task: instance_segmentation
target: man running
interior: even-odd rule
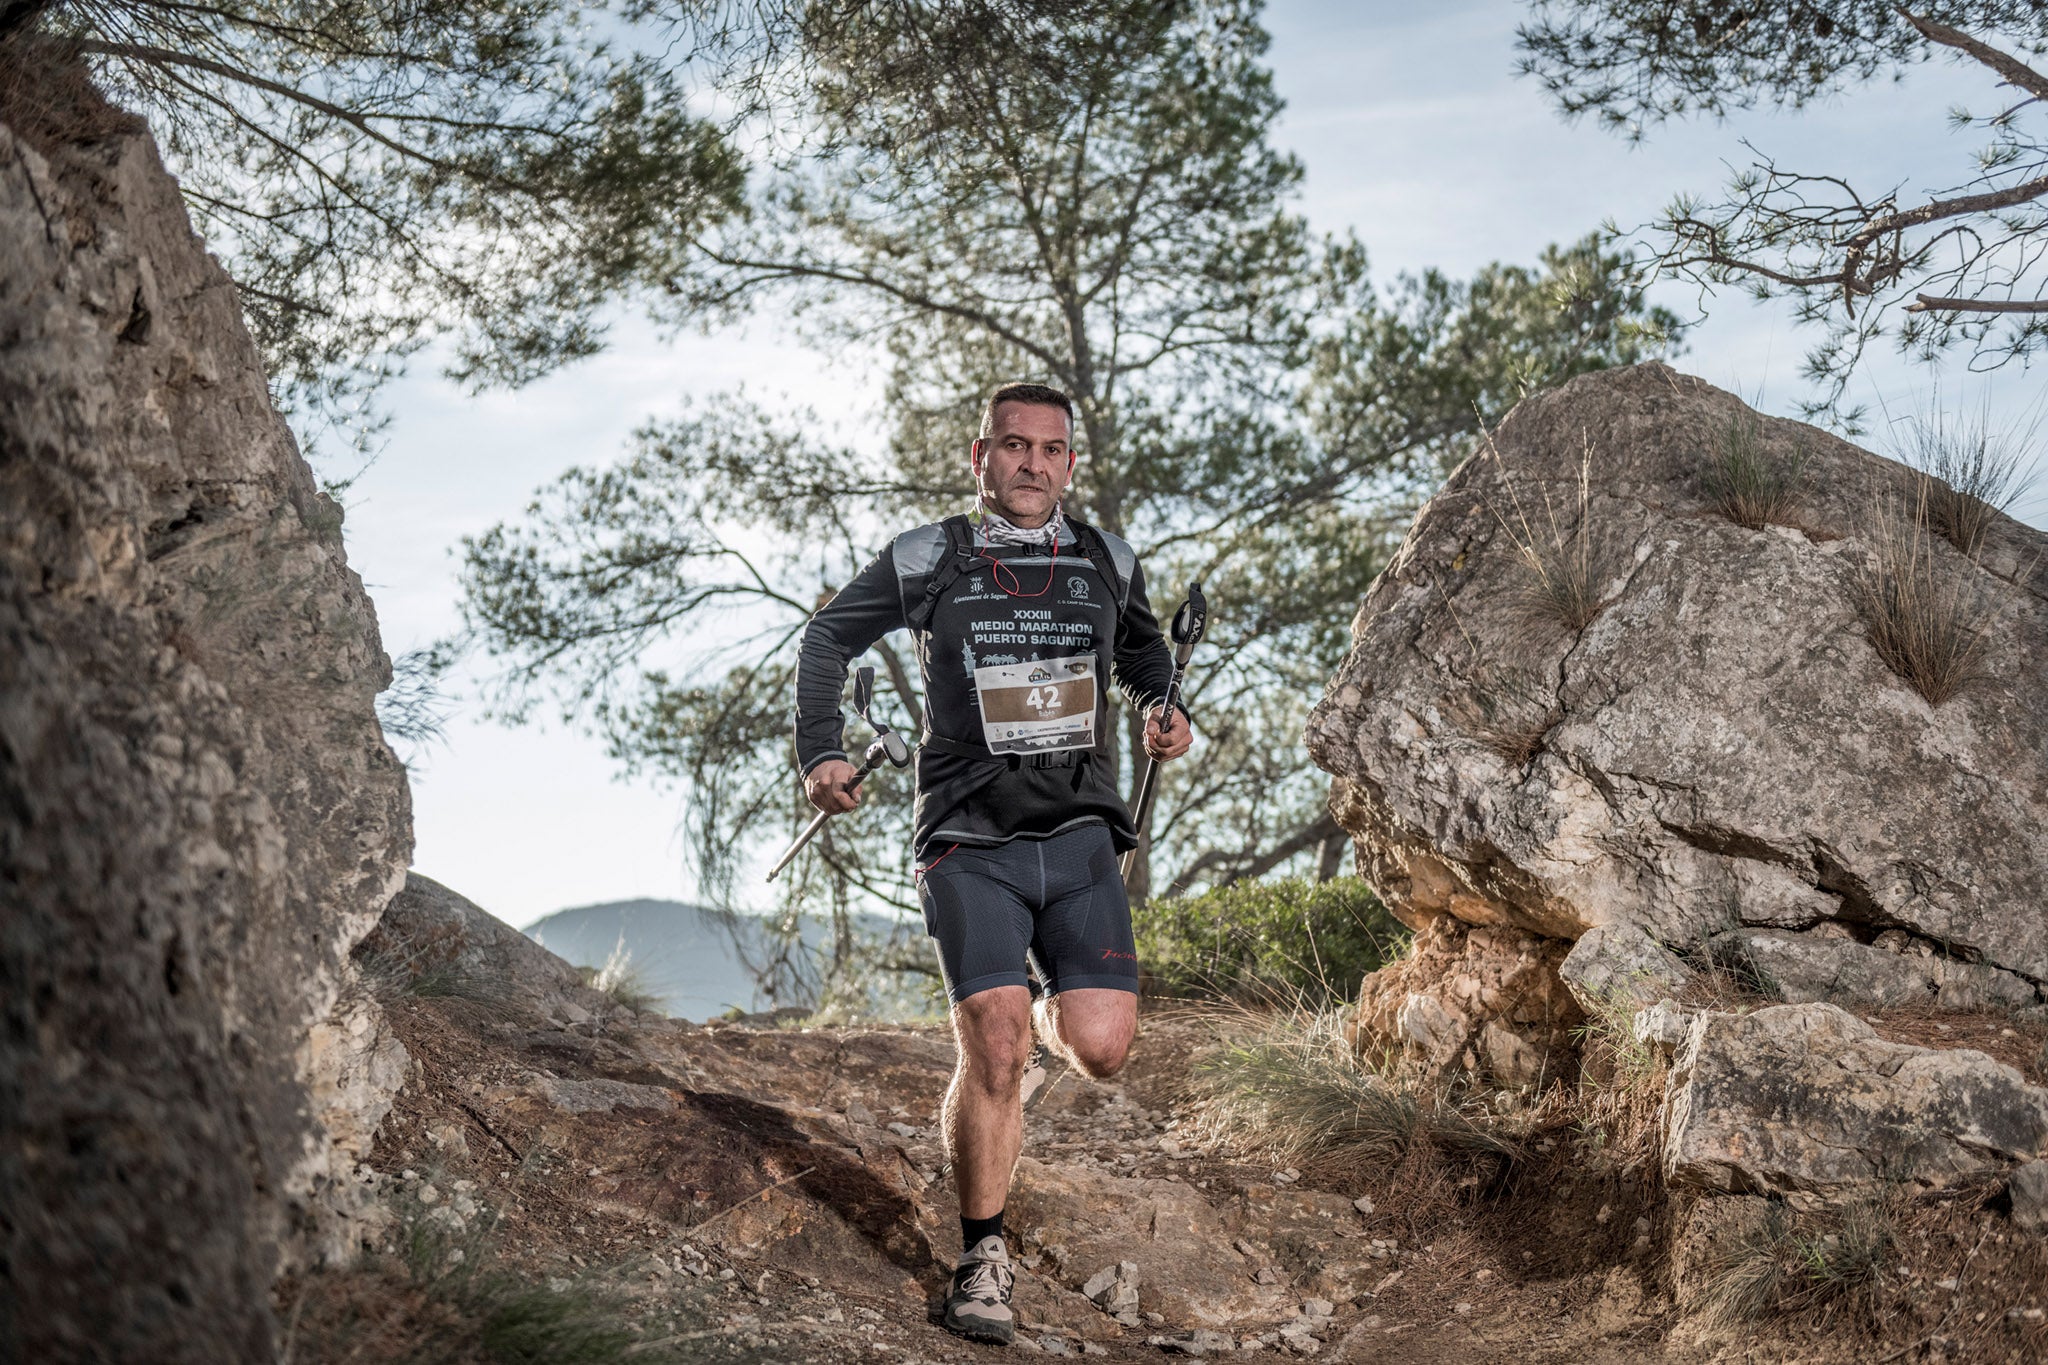
[[[1111,678],[1146,715],[1145,749],[1161,761],[1185,754],[1192,741],[1186,714],[1161,715],[1174,666],[1129,544],[1061,512],[1074,467],[1072,400],[1055,387],[1011,383],[990,395],[969,457],[979,496],[974,511],[902,533],[813,619],[803,635],[796,685],[795,747],[812,805],[838,814],[856,807],[839,703],[849,662],[892,629],[912,630],[925,692],[925,730],[916,759],[914,850],[922,905],[948,990],[959,1056],[942,1114],[960,1208],[964,1252],[953,1275],[942,1321],[949,1331],[1004,1345],[1013,1340],[1012,1270],[1002,1233],[1003,1210],[1022,1136],[1020,1084],[1033,1053],[1033,1035],[1082,1074],[1105,1079],[1121,1068],[1136,1030],[1137,960],[1117,855],[1138,841],[1132,817],[1107,776],[1112,747],[1105,683]],[[1027,953],[1045,989],[1035,1007],[1027,981]]]

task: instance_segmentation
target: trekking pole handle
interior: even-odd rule
[[[885,761],[898,768],[908,766],[911,756],[910,747],[902,737],[891,730],[883,730],[868,747],[854,775],[841,789],[850,793],[856,789],[866,777]],[[833,813],[820,810],[766,875],[766,881],[772,883],[823,826]]]
[[[1178,704],[1182,682],[1195,646],[1205,633],[1208,608],[1198,580],[1190,582],[1189,595],[1176,611],[1171,624],[1171,637],[1175,641],[1174,668],[1161,710],[1159,726],[1162,733],[1170,728],[1172,711]]]

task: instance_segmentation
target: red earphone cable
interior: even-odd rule
[[[979,555],[991,566],[991,579],[1007,596],[1033,598],[1044,595],[1050,590],[1057,572],[1058,540],[1056,533],[1052,545],[1052,557],[1046,584],[1039,590],[1027,592],[1023,590],[1015,572],[989,554],[983,553]],[[1014,588],[1005,585],[1001,580],[1005,574],[1018,586]]]

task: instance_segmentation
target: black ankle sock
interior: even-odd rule
[[[964,1216],[960,1218],[964,1247],[970,1251],[988,1236],[1001,1236],[1003,1229],[1003,1211],[999,1210],[996,1214],[985,1218],[971,1218]]]

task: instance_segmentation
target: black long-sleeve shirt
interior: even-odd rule
[[[1109,825],[1119,849],[1134,846],[1137,835],[1128,809],[1105,776],[1113,744],[1104,682],[1112,677],[1126,697],[1147,712],[1163,698],[1174,670],[1171,654],[1148,601],[1142,573],[1128,544],[1098,531],[1114,565],[1108,578],[1083,554],[1072,528],[1064,528],[1054,554],[1041,547],[991,546],[974,537],[970,561],[935,602],[925,629],[913,633],[924,688],[927,737],[917,755],[914,848],[920,857],[931,843],[991,845],[1098,821]],[[906,628],[950,550],[943,524],[935,523],[901,534],[813,617],[802,637],[796,684],[795,739],[798,763],[804,774],[828,759],[846,759],[840,699],[850,661],[891,631]],[[1004,724],[1003,715],[1080,684],[1084,674],[1093,677],[1093,716],[1080,704],[1062,722],[1033,724],[1028,706],[1020,724]],[[1033,754],[1050,749],[1061,767]],[[1023,752],[988,757],[1001,748]]]

